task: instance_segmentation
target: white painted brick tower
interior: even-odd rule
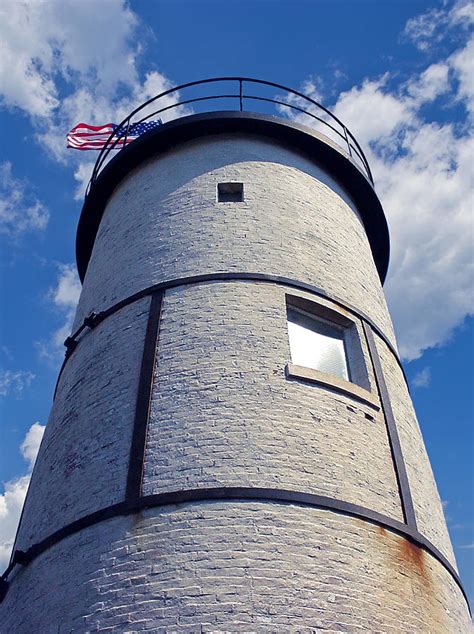
[[[466,632],[470,621],[438,495],[400,362],[382,287],[388,264],[388,233],[385,218],[359,147],[345,128],[346,150],[317,132],[274,116],[240,111],[220,111],[180,117],[153,130],[127,146],[94,178],[78,227],[77,258],[83,288],[49,420],[33,474],[10,565],[3,577],[0,630],[7,633],[92,632]]]

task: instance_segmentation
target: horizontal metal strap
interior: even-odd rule
[[[226,273],[212,273],[178,278],[158,283],[135,293],[98,313],[92,313],[84,319],[83,324],[64,342],[67,347],[66,355],[60,370],[54,394],[55,398],[59,381],[65,365],[78,344],[77,338],[86,328],[93,329],[105,319],[125,307],[143,298],[159,291],[163,291],[181,286],[187,286],[201,283],[220,282],[243,282],[270,283],[305,291],[333,302],[354,315],[354,316],[370,325],[374,331],[385,343],[395,358],[403,374],[406,384],[409,390],[408,382],[397,352],[391,342],[375,323],[364,313],[353,306],[336,297],[332,296],[322,289],[307,283],[289,278],[263,273],[228,272]]]
[[[428,553],[441,563],[459,587],[470,610],[469,602],[461,581],[455,569],[443,554],[427,539],[415,529],[399,521],[364,507],[337,499],[319,495],[283,489],[251,487],[215,487],[183,490],[143,496],[135,500],[121,502],[99,510],[83,517],[60,529],[31,547],[25,552],[16,550],[9,567],[2,576],[4,595],[6,591],[7,578],[15,564],[26,565],[45,551],[62,540],[80,531],[103,521],[119,516],[123,516],[139,512],[143,509],[184,503],[246,501],[302,505],[331,511],[360,519],[382,527],[398,534]]]

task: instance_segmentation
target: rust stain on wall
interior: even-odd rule
[[[426,566],[426,560],[425,562],[426,554],[422,549],[406,539],[401,539],[399,543],[399,551],[401,558],[408,562],[411,566],[417,570],[421,577],[429,583],[430,581],[429,575]]]
[[[397,592],[402,596],[404,592],[415,595],[422,614],[429,614],[436,632],[450,632],[449,620],[446,613],[438,599],[439,591],[438,583],[433,575],[430,563],[430,555],[414,543],[404,538],[395,535],[381,526],[377,526],[375,533],[380,541],[380,546],[387,555],[386,563],[389,570],[393,567],[394,571],[401,566],[404,570],[409,583],[404,588],[397,586]]]

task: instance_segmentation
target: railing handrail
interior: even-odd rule
[[[116,131],[111,133],[100,152],[95,163],[86,193],[87,195],[97,178],[109,153],[114,149],[121,149],[126,143],[117,148],[117,145],[123,138],[126,142],[131,125],[141,123],[165,111],[185,105],[213,99],[227,99],[232,98],[239,99],[239,110],[243,110],[244,99],[271,103],[301,112],[327,126],[343,140],[341,147],[347,150],[350,157],[357,156],[369,180],[373,185],[373,179],[368,162],[362,149],[354,136],[341,120],[323,105],[301,92],[277,83],[248,77],[228,76],[198,80],[172,87],[152,97],[137,107],[118,124],[117,129],[125,129],[125,133],[113,141]],[[152,103],[173,93],[178,93],[184,90],[195,86],[222,82],[238,82],[238,91],[235,95],[227,93],[190,98],[165,106],[132,123],[132,118],[138,113],[148,107]],[[260,85],[277,89],[294,96],[311,104],[311,110],[315,108],[323,112],[331,122],[298,105],[272,98],[244,93],[244,83]],[[332,123],[336,123],[340,127],[339,131]]]

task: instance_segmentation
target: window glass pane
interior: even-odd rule
[[[292,362],[297,365],[311,368],[349,380],[344,344],[343,330],[326,322],[310,317],[297,310],[288,308],[288,328]]]
[[[217,188],[217,194],[218,202],[241,202],[244,200],[243,183],[229,182],[224,183],[218,183]]]

